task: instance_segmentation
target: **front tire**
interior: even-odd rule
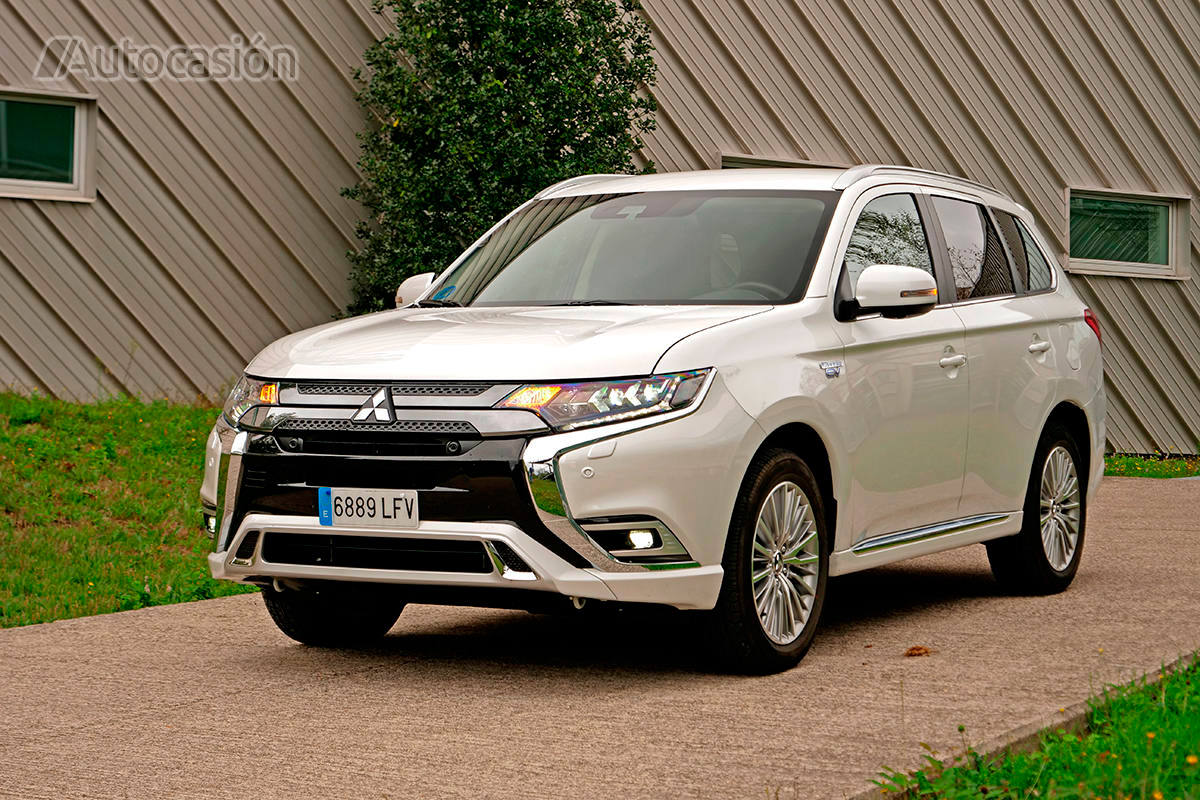
[[[1051,426],[1044,432],[1037,448],[1027,491],[1021,533],[986,543],[989,560],[995,578],[1006,590],[1014,594],[1043,595],[1062,592],[1070,585],[1078,569],[1083,549],[1086,523],[1086,485],[1078,448],[1069,432],[1059,426]]]
[[[731,522],[723,558],[724,578],[713,616],[717,630],[717,657],[723,666],[733,671],[763,674],[786,670],[800,661],[812,643],[822,610],[826,588],[830,547],[821,493],[813,473],[803,459],[788,450],[771,449],[756,456],[743,481]]]
[[[298,589],[263,587],[262,594],[269,614],[280,631],[297,642],[317,647],[357,647],[371,644],[384,636],[396,622],[405,604],[394,588],[375,585],[329,582],[306,585]]]

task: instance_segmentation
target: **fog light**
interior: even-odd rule
[[[655,543],[655,535],[652,530],[644,529],[629,530],[628,537],[629,544],[631,549],[638,550],[648,549],[654,547]]]
[[[214,514],[204,513],[204,525],[207,535],[211,538],[215,537],[217,526],[217,520]]]

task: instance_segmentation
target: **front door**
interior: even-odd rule
[[[889,319],[873,314],[834,323],[844,346],[844,375],[849,380],[842,426],[852,475],[849,499],[853,544],[877,536],[953,519],[958,515],[967,441],[968,384],[964,359],[965,343],[964,326],[952,307],[939,305],[925,314],[905,319]],[[866,194],[845,248],[837,295],[852,298],[858,275],[873,263],[914,266],[934,274],[930,244],[915,195],[888,187]]]

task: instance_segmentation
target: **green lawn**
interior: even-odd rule
[[[218,411],[214,409],[115,400],[89,406],[0,393],[0,628],[237,593],[248,589],[209,578],[204,557],[211,543],[201,532],[198,488],[202,473],[205,439]]]
[[[945,762],[933,754],[926,755],[927,767],[914,773],[885,772],[878,784],[890,793],[906,791],[909,798],[986,799],[1067,798],[1119,798],[1126,800],[1193,800],[1200,797],[1200,657],[1193,656],[1190,665],[1150,685],[1145,679],[1109,690],[1091,703],[1087,733],[1079,736],[1058,731],[1045,734],[1037,751],[989,761],[970,750]]]
[[[1129,476],[1159,478],[1171,478],[1200,476],[1200,456],[1162,457],[1148,458],[1127,455],[1111,454],[1106,457],[1106,475],[1117,476]]]

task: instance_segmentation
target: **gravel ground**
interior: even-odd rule
[[[598,621],[502,611],[412,606],[381,647],[367,652],[322,651],[295,645],[274,629],[257,594],[0,631],[0,795],[25,798],[404,797],[764,797],[846,797],[863,789],[881,765],[910,766],[920,761],[919,741],[945,750],[958,742],[961,723],[972,741],[986,740],[1070,705],[1110,682],[1128,679],[1200,646],[1200,482],[1108,478],[1091,513],[1084,563],[1072,589],[1054,598],[1011,598],[997,594],[981,545],[834,580],[822,632],[802,666],[782,675],[754,678],[708,675],[692,654],[687,629],[672,615]],[[918,658],[903,655],[917,644],[932,651]]]

